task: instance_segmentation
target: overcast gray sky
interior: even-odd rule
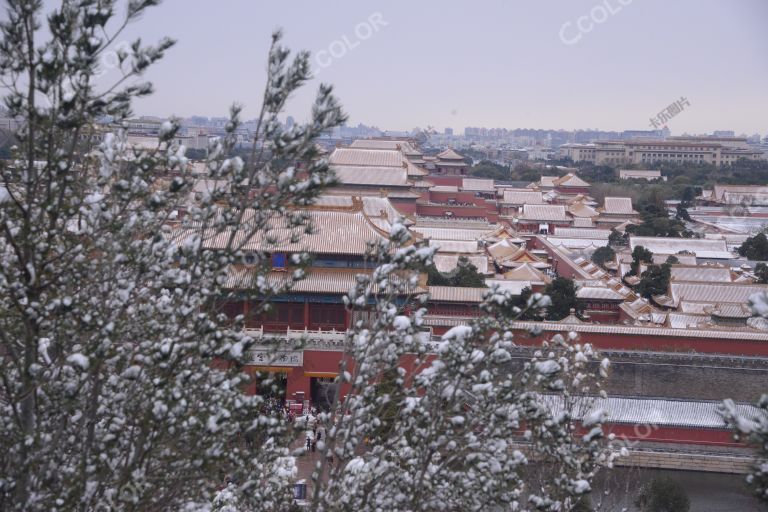
[[[547,128],[650,129],[650,118],[683,96],[691,104],[667,123],[673,133],[699,133],[730,129],[740,133],[768,133],[768,0],[625,0],[487,1],[389,0],[385,2],[333,1],[167,0],[135,24],[125,35],[153,40],[167,34],[179,42],[148,75],[158,90],[154,96],[137,104],[136,113],[158,115],[224,115],[233,100],[245,104],[246,118],[255,115],[264,82],[266,54],[270,33],[276,27],[283,27],[289,48],[310,50],[319,76],[290,104],[290,113],[304,120],[319,80],[334,84],[352,124],[360,122],[396,131],[429,125],[461,131],[466,126]]]

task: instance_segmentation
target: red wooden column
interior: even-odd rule
[[[304,317],[304,327],[308,329],[310,324],[309,308],[309,304],[308,299],[304,299],[304,311],[303,309]]]

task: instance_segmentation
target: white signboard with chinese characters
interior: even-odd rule
[[[278,366],[299,367],[303,366],[303,351],[274,350],[265,348],[257,348],[247,351],[244,363],[262,366]]]

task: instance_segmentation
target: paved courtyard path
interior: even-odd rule
[[[315,435],[311,428],[307,430],[301,429],[297,429],[298,433],[296,438],[292,443],[290,447],[293,453],[303,449],[302,454],[295,457],[297,469],[297,480],[305,480],[307,487],[307,498],[310,499],[313,491],[311,476],[317,465],[322,459],[320,451],[306,450],[306,442],[307,436],[315,440]],[[325,430],[320,428],[321,436],[321,440],[325,440]],[[328,470],[326,468],[326,479]]]

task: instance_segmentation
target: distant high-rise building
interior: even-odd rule
[[[286,129],[290,129],[295,125],[295,121],[293,117],[292,116],[288,116],[286,119],[285,125]]]
[[[444,129],[444,134],[447,135],[452,136],[453,134],[453,129],[448,127]]]
[[[647,139],[663,139],[669,136],[669,131],[665,126],[663,129],[655,130],[626,130],[621,133],[621,139],[625,140],[638,139],[642,138]]]
[[[574,162],[587,161],[600,165],[631,164],[646,165],[656,163],[700,164],[729,165],[741,159],[757,160],[763,158],[762,151],[749,148],[746,138],[681,136],[668,138],[664,140],[640,139],[608,141],[598,141],[588,144],[566,144],[559,147],[559,156],[571,158]]]
[[[716,137],[735,137],[735,132],[732,130],[719,130],[713,132],[713,136]]]
[[[617,132],[612,132],[597,130],[586,130],[579,130],[574,133],[574,143],[588,143],[599,140],[615,140],[619,138],[620,134]]]
[[[160,118],[152,116],[143,116],[139,118],[129,119],[124,121],[123,124],[129,134],[134,134],[157,135],[164,120]]]

